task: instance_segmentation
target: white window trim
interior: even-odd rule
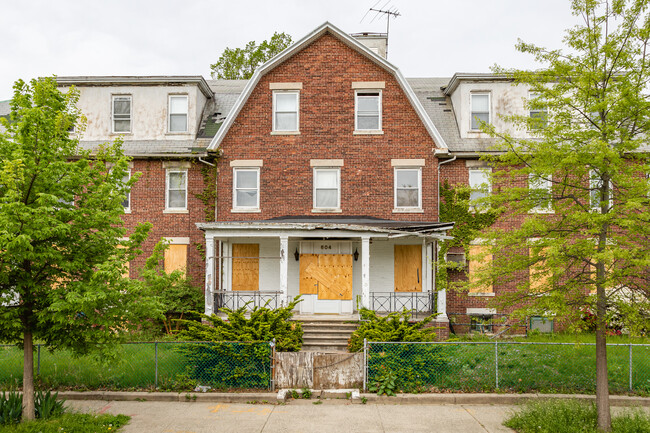
[[[132,95],[128,94],[111,94],[111,133],[116,134],[131,134],[133,130],[133,100]],[[130,103],[129,126],[129,132],[125,131],[121,132],[115,131],[115,118],[114,103],[116,98],[128,98]],[[119,120],[124,120],[123,118]]]
[[[593,176],[595,170],[591,169],[593,170],[589,170],[589,206],[592,212],[600,212],[600,199],[597,206],[594,205],[592,198],[592,188],[597,187],[597,183],[601,183],[599,179],[594,179]],[[611,210],[613,206],[613,185],[611,179],[609,182],[609,189],[608,206],[608,210]]]
[[[393,212],[398,213],[405,213],[414,212],[418,213],[423,212],[422,203],[422,171],[421,167],[407,166],[400,167],[394,167],[394,185],[393,189],[394,201],[394,207]],[[397,206],[397,172],[403,170],[417,171],[418,175],[418,206]]]
[[[131,191],[129,190],[128,194],[127,192],[127,197],[129,205],[129,206],[124,208],[124,213],[127,214],[131,213]],[[128,175],[127,181],[131,179],[131,169],[130,168],[126,171],[127,177]]]
[[[536,206],[530,209],[528,213],[533,214],[554,214],[555,212],[553,208],[552,193],[552,178],[550,179],[539,179],[546,183],[546,187],[543,189],[546,189],[549,195],[548,207],[544,208],[542,207]],[[535,176],[533,173],[530,173],[528,179],[528,185],[529,191],[531,188],[531,182]]]
[[[313,205],[312,212],[335,212],[339,213],[342,212],[341,207],[341,172],[340,167],[328,167],[321,166],[317,167],[313,167],[312,188]],[[318,207],[316,201],[316,173],[319,171],[332,171],[336,172],[337,176],[337,203],[336,207]]]
[[[356,89],[355,92],[355,106],[354,117],[355,125],[354,134],[383,134],[383,124],[382,120],[383,116],[383,91],[380,89]],[[378,93],[378,111],[379,109],[378,118],[378,129],[359,129],[358,124],[358,97],[359,93],[374,93],[374,92]]]
[[[277,135],[286,134],[292,135],[300,132],[300,90],[274,90],[272,93],[272,130],[273,134]],[[294,94],[296,97],[296,129],[286,130],[278,130],[276,126],[276,108],[277,110],[276,96],[279,94]]]
[[[492,184],[489,175],[493,170],[489,167],[485,167],[483,168],[473,168],[468,170],[468,185],[470,188],[470,190],[477,190],[477,188],[471,184],[471,177],[472,179],[471,172],[481,172],[488,173],[488,178],[487,184],[488,188],[486,193],[488,196],[492,194]],[[476,212],[475,206],[470,204],[470,209],[469,207],[470,212]],[[487,211],[487,209],[478,209],[479,212],[483,212]]]
[[[165,193],[165,209],[164,213],[188,213],[187,205],[188,195],[188,170],[181,168],[166,168]],[[169,184],[170,174],[173,173],[180,173],[180,172],[184,173],[185,185],[184,184],[185,194],[185,201],[183,207],[169,207],[169,191],[170,193]]]
[[[167,132],[170,134],[185,134],[189,132],[189,95],[185,94],[168,94],[167,127]],[[185,112],[186,118],[186,127],[184,131],[171,131],[171,115],[175,113],[171,113],[171,102],[172,98],[178,98],[180,97],[185,98],[186,104],[186,108]],[[180,114],[179,112],[174,114]]]
[[[261,193],[260,176],[260,167],[251,166],[247,167],[239,166],[237,167],[233,167],[232,188],[232,208],[231,212],[239,212],[243,213],[248,212],[260,212],[260,197]],[[257,176],[257,202],[255,206],[237,206],[237,189],[236,187],[237,183],[237,175],[238,171],[255,171]]]
[[[470,108],[469,113],[470,111],[469,122],[469,131],[474,132],[481,132],[480,127],[476,129],[472,128],[473,112],[474,114],[473,105],[473,96],[488,96],[488,119],[487,124],[492,124],[492,115],[491,96],[491,92],[482,91],[470,92],[470,105],[469,103]]]

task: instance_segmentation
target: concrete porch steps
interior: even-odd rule
[[[335,352],[346,352],[348,341],[351,335],[357,328],[359,324],[353,323],[346,323],[351,320],[350,319],[329,319],[325,320],[317,319],[303,319],[302,324],[304,333],[302,351]]]

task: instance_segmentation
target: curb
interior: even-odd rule
[[[363,393],[358,398],[365,398],[368,403],[391,405],[416,405],[420,404],[455,405],[517,405],[529,400],[542,399],[574,399],[595,401],[595,395],[573,394],[497,394],[493,393],[479,394],[448,393],[432,394],[399,394],[395,397],[379,396],[375,394]],[[183,393],[161,392],[133,392],[93,391],[83,392],[63,391],[58,393],[59,398],[69,400],[137,401],[158,402],[212,402],[235,403],[274,403],[279,401],[277,393],[268,392],[252,393],[207,393],[187,392]],[[609,399],[612,406],[637,406],[650,407],[650,398],[646,397],[611,395]],[[341,390],[325,390],[321,392],[325,399],[330,395],[337,396]]]

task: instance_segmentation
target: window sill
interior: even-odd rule
[[[133,135],[133,132],[110,132],[109,135],[113,136],[132,135]]]
[[[342,209],[338,208],[314,208],[310,211],[313,213],[342,213]]]
[[[468,293],[468,296],[473,297],[494,297],[496,293],[492,292],[488,292],[490,293]]]
[[[188,214],[189,212],[189,210],[187,209],[183,209],[180,208],[176,209],[167,209],[163,210],[163,213],[166,214]]]
[[[556,212],[553,210],[537,210],[533,209],[529,211],[528,210],[528,214],[553,214]]]
[[[423,209],[419,208],[394,208],[392,212],[395,213],[424,213]]]
[[[131,214],[131,212],[132,212],[130,208],[128,209],[124,209],[124,213],[127,214]]]
[[[353,135],[382,135],[384,134],[383,130],[355,130],[354,132],[353,130]]]
[[[299,135],[302,133],[299,131],[273,131],[269,134],[276,136]]]
[[[166,135],[171,135],[175,136],[180,135],[187,135],[191,133],[188,131],[168,131],[167,130]]]
[[[233,209],[232,208],[231,213],[261,213],[261,209],[257,208],[253,208],[247,209],[239,208],[237,209]]]

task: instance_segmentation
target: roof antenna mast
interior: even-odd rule
[[[390,19],[391,17],[396,18],[401,15],[397,8],[392,7],[386,8],[389,4],[391,0],[389,0],[379,9],[375,8],[379,2],[379,0],[373,7],[369,8],[368,12],[372,11],[375,12],[375,16],[373,18],[370,22],[374,21],[377,17],[383,14],[387,17],[386,40],[386,58],[388,58],[388,43],[389,35]]]

